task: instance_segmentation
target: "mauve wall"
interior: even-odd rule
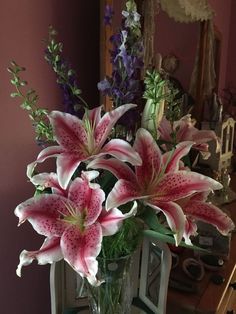
[[[98,104],[98,94],[96,88],[96,84],[99,78],[99,1],[67,0],[23,0],[19,1],[11,0],[2,0],[0,12],[0,39],[1,43],[0,62],[0,102],[1,106],[0,123],[0,167],[1,171],[0,192],[0,246],[1,250],[0,279],[0,313],[19,314],[50,314],[49,267],[36,264],[23,268],[23,275],[21,279],[16,276],[15,271],[18,261],[18,255],[22,249],[33,250],[39,248],[42,243],[43,239],[34,232],[28,223],[23,224],[18,230],[17,225],[17,219],[12,212],[17,204],[32,196],[33,188],[27,181],[25,172],[27,164],[34,160],[39,150],[34,141],[34,133],[26,113],[19,106],[19,100],[10,98],[9,94],[13,91],[13,86],[9,84],[10,76],[6,69],[11,59],[27,68],[24,77],[40,96],[40,105],[52,109],[60,108],[61,102],[61,94],[56,84],[54,75],[44,60],[43,56],[44,46],[42,40],[47,37],[48,26],[52,24],[60,33],[60,38],[65,44],[65,55],[69,56],[70,61],[78,71],[80,85],[84,92],[84,96],[93,106]]]

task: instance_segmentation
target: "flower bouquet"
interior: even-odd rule
[[[215,138],[214,132],[198,131],[187,117],[174,120],[178,115],[178,104],[175,100],[175,92],[162,75],[154,70],[147,72],[143,85],[140,78],[143,51],[140,24],[135,2],[129,0],[123,15],[121,31],[112,38],[114,49],[111,53],[113,68],[112,77],[107,77],[98,84],[99,89],[113,99],[113,110],[104,113],[102,105],[91,109],[82,97],[81,91],[78,86],[75,73],[62,56],[62,44],[56,41],[55,31],[51,29],[45,57],[56,73],[58,82],[64,93],[66,112],[55,110],[49,113],[44,109],[37,107],[37,96],[35,90],[30,90],[24,94],[21,87],[27,84],[21,80],[20,74],[23,69],[13,62],[9,70],[13,77],[12,82],[16,89],[12,97],[23,97],[22,107],[27,110],[35,128],[38,142],[44,147],[35,160],[27,167],[27,176],[36,189],[35,195],[17,206],[14,213],[19,219],[19,226],[27,220],[38,234],[46,237],[40,249],[33,251],[22,250],[20,260],[16,273],[20,276],[22,267],[31,264],[35,259],[40,265],[56,262],[63,259],[83,278],[93,287],[105,285],[104,273],[99,271],[99,264],[104,265],[104,260],[119,258],[124,259],[135,251],[145,234],[175,245],[191,246],[191,237],[196,235],[197,229],[196,221],[200,220],[212,224],[223,234],[228,234],[234,227],[232,220],[218,208],[206,201],[210,192],[222,188],[221,184],[211,178],[190,170],[185,163],[191,149],[199,149],[207,152],[206,142]],[[109,286],[109,300],[102,294],[103,303],[111,303],[113,307],[110,311],[101,309],[101,313],[116,313],[122,288]],[[49,158],[56,158],[56,173],[37,173],[37,164],[42,163]],[[146,104],[142,105],[145,98]]]

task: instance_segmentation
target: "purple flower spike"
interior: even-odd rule
[[[109,5],[107,4],[105,7],[104,21],[105,25],[111,25],[112,19],[113,15],[114,17],[114,12],[113,8]]]

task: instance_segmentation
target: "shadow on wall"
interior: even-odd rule
[[[48,27],[52,24],[59,32],[59,39],[64,42],[64,49],[65,55],[78,72],[78,78],[80,86],[87,101],[93,105],[98,105],[99,100],[96,85],[99,80],[99,1],[83,1],[71,0],[66,2],[61,0],[49,0],[45,1],[29,0],[16,1],[12,0],[1,1],[0,22],[1,57],[0,62],[1,92],[0,140],[1,146],[0,154],[1,180],[0,186],[1,206],[0,228],[1,232],[0,240],[1,254],[1,282],[0,287],[1,313],[36,314],[50,314],[49,273],[49,267],[34,264],[23,270],[21,279],[16,276],[15,271],[18,261],[19,254],[23,249],[32,250],[38,249],[41,245],[43,240],[32,229],[27,223],[17,230],[17,220],[13,213],[14,208],[21,202],[32,196],[33,190],[31,184],[27,182],[26,171],[26,166],[35,159],[40,149],[34,142],[34,133],[26,113],[20,108],[18,99],[11,99],[9,95],[14,90],[9,82],[10,78],[7,68],[12,58],[19,64],[27,68],[24,77],[40,96],[39,105],[51,109],[60,108],[62,100],[60,91],[56,83],[54,74],[44,60],[44,52],[45,46],[42,40],[47,37]]]

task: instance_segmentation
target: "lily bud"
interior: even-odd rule
[[[159,124],[162,119],[163,115],[164,115],[165,101],[166,100],[162,99],[158,102],[154,102],[152,99],[148,99],[144,108],[144,110],[142,116],[141,126],[149,131],[149,132],[157,137],[157,131]]]

